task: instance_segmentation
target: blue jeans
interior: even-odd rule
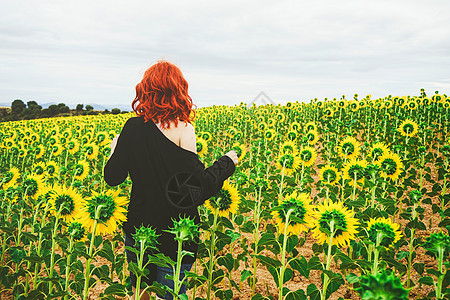
[[[173,280],[166,279],[165,277],[168,273],[168,275],[173,276],[173,272],[172,267],[162,267],[156,266],[156,281],[164,285],[170,287],[173,291],[174,287],[174,283]],[[135,253],[131,251],[125,249],[128,264],[132,261],[132,262],[137,263],[137,257]],[[192,268],[192,264],[182,264],[181,267],[180,276],[179,280],[181,280],[185,277],[184,270],[188,271]],[[133,247],[135,243],[134,238],[125,235],[125,246]],[[132,287],[136,287],[137,278],[134,273],[130,272],[130,279]],[[169,293],[164,296],[158,295],[158,297],[163,298],[167,300],[172,300],[173,296]],[[186,293],[186,285],[182,284],[180,288],[179,294]],[[149,263],[146,268],[151,272],[155,270],[155,266]],[[144,256],[143,264],[147,264],[148,260],[147,256]],[[144,278],[141,279],[149,285],[153,284]]]

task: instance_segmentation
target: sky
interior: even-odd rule
[[[158,60],[164,59],[174,63],[180,68],[189,84],[189,93],[198,107],[249,103],[262,91],[276,103],[340,97],[352,98],[355,93],[362,97],[368,94],[375,98],[388,96],[418,95],[421,87],[428,93],[450,93],[450,0],[414,1],[370,0],[260,1],[188,1],[138,1],[90,0],[68,1],[0,0],[0,103],[11,103],[14,99],[33,100],[39,103],[62,102],[72,106],[81,103],[130,106],[135,94],[135,86],[141,80],[145,70]]]

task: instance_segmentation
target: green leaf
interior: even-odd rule
[[[421,263],[417,262],[413,264],[413,268],[416,270],[419,275],[422,275],[424,271],[424,263]]]
[[[308,263],[304,256],[303,255],[301,259],[299,259],[297,258],[290,261],[289,264],[293,269],[297,270],[300,274],[308,279],[309,278],[309,274]]]
[[[217,299],[231,299],[233,298],[233,294],[232,290],[218,290],[215,292],[215,296],[219,298]]]
[[[107,295],[116,295],[121,297],[125,297],[127,293],[126,290],[126,286],[121,284],[115,283],[110,285],[104,290],[104,294]]]
[[[234,259],[231,253],[228,253],[224,256],[222,256],[218,258],[217,263],[222,266],[226,266],[224,267],[230,272],[232,271],[234,264]]]
[[[137,276],[145,276],[145,272],[144,274],[143,270],[140,270],[138,265],[136,263],[132,262],[131,261],[128,265],[128,270]]]
[[[292,252],[294,248],[298,245],[299,240],[297,235],[290,235],[287,240],[286,250],[288,253]]]
[[[434,283],[433,278],[429,276],[424,276],[426,277],[422,277],[419,279],[419,283],[420,283],[430,286],[434,285]]]
[[[399,261],[403,259],[404,258],[408,257],[409,253],[409,251],[398,251],[397,256],[397,260],[399,260]]]
[[[261,255],[256,255],[256,257],[261,263],[267,267],[271,266],[269,267],[277,268],[281,266],[281,262],[278,260],[273,259],[269,257]]]
[[[347,281],[351,284],[353,284],[359,282],[360,278],[359,276],[353,273],[348,274],[346,277],[345,277]]]
[[[311,270],[321,270],[323,269],[323,265],[318,256],[313,256],[308,263],[308,269]]]
[[[278,285],[279,281],[279,278],[277,269],[271,266],[267,266],[268,271],[270,272],[273,278],[276,285]]]
[[[315,284],[311,283],[307,288],[307,294],[310,298],[310,300],[320,300],[321,298],[320,292],[316,286]]]
[[[245,269],[241,271],[241,277],[240,281],[242,282],[244,281],[252,275],[252,272],[248,270]]]
[[[293,275],[293,270],[289,268],[286,268],[284,273],[283,280],[283,284],[292,279]]]
[[[294,291],[290,291],[286,296],[284,299],[287,300],[306,300],[307,298],[303,289],[301,289]]]

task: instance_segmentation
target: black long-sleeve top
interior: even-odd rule
[[[127,221],[123,225],[124,233],[130,236],[135,233],[135,228],[150,225],[157,229],[159,246],[158,250],[176,261],[177,242],[173,239],[175,235],[162,231],[174,226],[172,219],[177,219],[181,216],[188,216],[198,222],[199,218],[197,207],[220,190],[224,181],[234,172],[235,166],[232,160],[227,156],[223,156],[207,169],[195,153],[180,147],[167,138],[152,121],[144,122],[143,117],[133,117],[126,122],[118,139],[115,150],[104,168],[104,177],[107,184],[114,186],[121,184],[129,174],[133,183],[127,217]],[[188,245],[184,245],[184,249],[196,253],[197,245],[192,243]],[[186,256],[182,263],[193,263],[194,259]]]

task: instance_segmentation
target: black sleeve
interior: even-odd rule
[[[116,186],[124,182],[124,181],[128,175],[128,163],[130,152],[129,154],[128,147],[129,133],[127,129],[129,126],[127,121],[122,130],[118,139],[116,147],[113,153],[107,162],[104,168],[104,178],[106,183],[111,186]]]
[[[199,166],[202,170],[201,175],[202,189],[201,204],[209,198],[217,193],[222,187],[225,180],[233,174],[235,170],[235,166],[231,158],[225,155],[214,162],[213,165],[205,169],[204,165],[199,159]]]

